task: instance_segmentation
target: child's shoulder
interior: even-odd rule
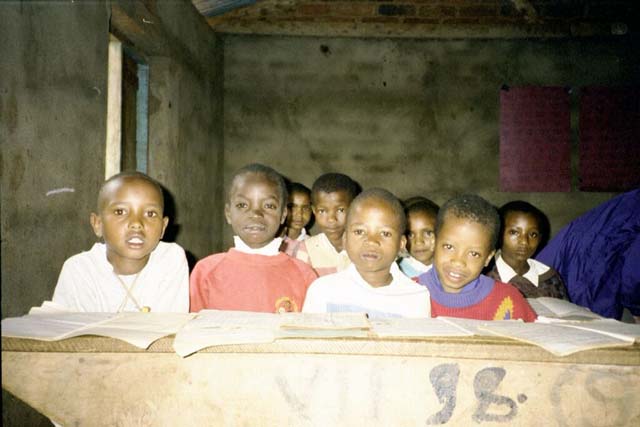
[[[160,257],[185,256],[185,252],[182,246],[177,243],[173,242],[168,242],[160,241],[156,247],[152,252],[152,256]]]
[[[219,266],[221,262],[226,258],[227,252],[222,252],[218,253],[215,253],[207,256],[198,261],[195,265],[193,273],[199,272],[204,273],[204,272],[213,270]]]
[[[315,287],[330,288],[334,287],[343,289],[350,284],[355,284],[356,280],[350,275],[346,269],[341,271],[320,276],[315,279],[312,284]]]
[[[514,285],[497,280],[492,278],[494,281],[494,293],[497,293],[501,295],[508,296],[512,297],[518,300],[525,300],[522,294]]]
[[[281,255],[285,255],[287,262],[291,263],[293,267],[304,275],[316,279],[317,275],[314,269],[307,263],[301,260],[287,254],[283,253]]]

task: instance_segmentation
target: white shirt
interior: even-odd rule
[[[234,236],[234,248],[239,251],[244,253],[251,254],[255,254],[269,256],[274,256],[279,254],[279,249],[282,243],[283,238],[274,238],[271,242],[264,246],[260,248],[255,249],[250,247],[238,236]]]
[[[371,317],[408,317],[413,318],[430,317],[430,296],[428,290],[402,274],[397,264],[393,263],[389,269],[393,279],[390,285],[379,287],[373,287],[364,280],[357,270],[354,264],[349,265],[345,270],[318,278],[309,286],[303,307],[303,312],[321,313],[328,312],[365,312]]]
[[[529,266],[529,270],[522,276],[528,280],[538,288],[539,282],[539,276],[551,269],[546,265],[536,260],[529,258],[527,262]],[[507,283],[514,277],[518,275],[513,268],[506,263],[502,258],[499,252],[495,257],[496,268],[497,268],[501,281]]]
[[[123,311],[139,311],[136,303],[127,296],[127,292],[107,259],[105,243],[95,243],[91,249],[73,256],[66,260],[61,270],[52,300],[72,311],[85,312],[117,312],[121,306]],[[129,287],[135,282],[131,293],[140,307],[147,306],[154,312],[189,312],[189,269],[184,250],[176,243],[159,242],[156,248],[152,251],[145,267],[136,275],[119,275],[120,279]]]
[[[299,241],[303,241],[309,238],[310,237],[307,233],[306,229],[304,228],[302,228],[300,233],[298,237],[294,240]]]

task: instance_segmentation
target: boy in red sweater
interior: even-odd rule
[[[430,289],[432,317],[443,316],[490,320],[522,319],[529,322],[536,320],[536,314],[518,290],[511,285],[496,281],[480,273],[487,266],[494,254],[500,227],[500,220],[496,209],[484,199],[475,195],[463,195],[452,199],[445,203],[439,211],[436,224],[436,243],[433,268],[418,277],[418,282]]]
[[[283,177],[270,167],[258,164],[252,164],[242,168],[233,175],[225,208],[225,218],[233,229],[235,247],[224,253],[210,255],[197,263],[190,277],[190,312],[197,312],[204,309],[234,310],[268,312],[300,311],[309,285],[317,277],[310,266],[279,251],[283,239],[275,237],[286,216],[287,191]]]

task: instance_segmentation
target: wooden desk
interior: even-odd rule
[[[67,425],[90,426],[110,425],[126,426],[422,426],[433,424],[499,426],[510,425],[529,426],[640,426],[640,346],[586,351],[565,357],[557,357],[537,347],[504,338],[471,337],[421,340],[361,339],[288,339],[269,344],[213,347],[183,359],[172,351],[172,337],[159,340],[145,351],[117,340],[97,337],[80,337],[52,343],[2,337],[2,387],[44,414]]]

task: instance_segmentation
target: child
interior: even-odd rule
[[[548,236],[548,229],[545,215],[538,209],[525,201],[512,201],[502,206],[499,211],[502,220],[501,249],[496,255],[493,267],[487,275],[496,280],[514,285],[526,298],[549,297],[568,299],[567,291],[561,278],[556,271],[542,263],[531,258],[536,252],[541,241]]]
[[[312,266],[319,276],[330,274],[346,268],[349,263],[348,255],[343,251],[342,240],[346,219],[347,211],[351,202],[359,192],[359,185],[346,175],[337,173],[328,173],[319,177],[312,186],[312,208],[316,223],[321,233],[309,238],[300,244],[296,257]]]
[[[433,202],[427,199],[422,199],[409,204],[405,204],[405,211],[407,218],[408,227],[407,234],[407,249],[410,255],[399,259],[399,266],[402,272],[409,277],[416,280],[419,275],[429,270],[433,261],[433,254],[435,247],[435,224],[439,206]]]
[[[279,251],[282,239],[276,237],[279,227],[284,223],[287,213],[285,207],[287,192],[284,180],[281,175],[271,168],[260,164],[251,164],[240,169],[233,175],[225,206],[225,217],[235,233],[234,239],[235,247],[226,252],[210,255],[197,263],[190,278],[190,311],[195,312],[205,309],[233,310],[267,312],[300,311],[309,285],[316,277],[312,269],[306,264]]]
[[[487,266],[495,252],[495,246],[500,227],[500,221],[496,209],[483,198],[473,195],[463,195],[449,200],[439,211],[436,224],[436,244],[433,268],[419,276],[418,281],[430,290],[432,316],[446,316],[490,320],[522,319],[529,322],[536,320],[536,314],[518,290],[511,285],[499,282],[481,274],[482,269]]]
[[[305,228],[310,221],[311,217],[311,192],[307,187],[300,183],[291,183],[289,187],[289,201],[287,205],[287,212],[286,224],[283,242],[281,250],[291,256],[294,257],[301,242],[309,237]]]
[[[345,270],[319,278],[309,288],[303,310],[305,312],[334,312],[343,311],[368,313],[370,317],[429,317],[431,312],[428,291],[401,273],[395,261],[399,250],[403,248],[406,242],[404,234],[406,221],[403,209],[399,201],[388,191],[380,189],[370,189],[357,196],[349,208],[345,236],[345,247],[352,264]]]
[[[90,250],[71,257],[64,263],[52,298],[53,302],[61,305],[73,311],[92,312],[150,311],[157,312],[188,312],[189,297],[188,266],[184,251],[179,245],[160,241],[167,226],[169,218],[163,215],[164,201],[161,186],[154,180],[141,172],[123,172],[112,177],[103,184],[98,195],[97,212],[90,215],[90,220],[94,233],[105,243],[95,243]]]

